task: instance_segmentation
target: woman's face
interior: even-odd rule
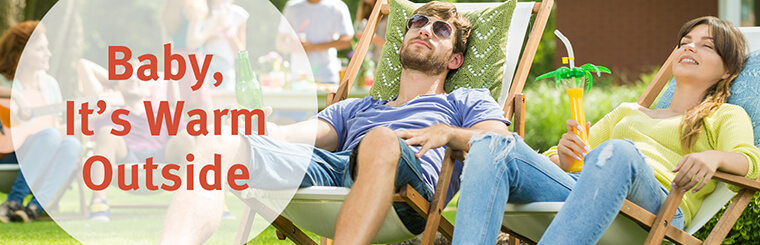
[[[39,34],[32,36],[27,44],[26,49],[23,56],[24,56],[23,63],[19,65],[29,69],[36,70],[49,70],[49,61],[51,56],[51,52],[48,48],[48,39],[44,33],[39,33]]]
[[[690,78],[687,80],[698,81],[707,81],[711,85],[721,79],[728,78],[729,75],[720,57],[715,49],[714,41],[707,25],[699,25],[694,28],[685,36],[680,41],[680,46],[673,64],[673,73],[675,77]]]

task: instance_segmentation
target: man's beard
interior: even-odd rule
[[[427,55],[416,54],[409,50],[409,46],[411,46],[411,41],[409,45],[405,45],[401,48],[400,53],[400,61],[402,68],[407,69],[415,70],[429,75],[438,75],[446,71],[448,62],[448,58],[445,54],[443,55],[438,55],[434,52]]]

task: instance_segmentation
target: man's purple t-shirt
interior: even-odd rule
[[[469,128],[478,123],[488,120],[494,120],[503,122],[509,126],[510,122],[503,116],[503,111],[487,89],[467,89],[463,88],[456,90],[449,94],[420,95],[400,107],[393,107],[385,105],[388,101],[374,99],[370,96],[360,99],[348,99],[326,108],[318,114],[318,118],[327,122],[335,129],[338,135],[338,151],[350,150],[356,147],[363,137],[372,129],[379,126],[384,126],[394,130],[420,129],[439,124],[444,124],[464,128]],[[445,146],[427,151],[420,159],[425,181],[431,192],[435,190],[445,150]],[[448,193],[449,198],[459,190],[459,177],[463,164],[456,162],[451,187]],[[416,146],[410,146],[416,153],[421,148]]]

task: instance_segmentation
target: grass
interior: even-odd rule
[[[99,244],[154,244],[159,234],[163,221],[165,211],[160,209],[112,209],[112,221],[107,223],[78,219],[71,219],[70,216],[78,214],[78,195],[74,192],[67,192],[61,202],[60,212],[56,212],[56,217],[63,216],[68,216],[69,220],[54,222],[50,220],[41,220],[30,223],[0,223],[0,243],[5,244],[81,244],[79,240]],[[237,216],[237,220],[223,220],[215,234],[208,240],[207,244],[230,244],[234,238],[243,208],[242,203],[233,201],[228,201],[229,210]],[[157,197],[150,197],[117,192],[109,194],[109,203],[154,203],[158,200],[167,200],[171,197],[166,193],[156,195]],[[278,240],[275,234],[275,228],[265,224],[266,228],[257,236],[251,240],[252,244],[292,244],[292,242]],[[7,195],[0,192],[0,200],[5,200]],[[308,236],[318,240],[318,236],[307,232]]]
[[[29,223],[12,223],[6,224],[0,223],[0,243],[5,244],[81,244],[79,240],[70,235],[67,230],[86,243],[109,244],[154,244],[163,222],[163,209],[112,209],[112,221],[107,223],[84,220],[70,220],[57,223],[50,220],[42,220]],[[205,244],[230,244],[234,238],[240,218],[240,214],[243,207],[241,203],[228,196],[228,205],[231,212],[237,216],[237,220],[223,220],[215,234]],[[169,197],[166,193],[160,194],[155,197],[113,192],[109,194],[110,204],[123,202],[142,203],[156,203],[156,201],[165,200]],[[260,234],[251,240],[250,244],[293,244],[288,240],[279,240],[276,236],[276,230],[272,225],[263,224],[266,226]],[[70,216],[76,214],[79,207],[77,193],[68,191],[61,201],[60,214]],[[444,217],[453,222],[456,210],[457,195],[443,212]],[[313,240],[318,241],[320,237],[312,233],[305,231]],[[0,200],[5,200],[7,195],[0,192]]]

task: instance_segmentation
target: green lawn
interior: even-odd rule
[[[0,224],[0,241],[4,244],[81,244],[77,240],[67,233],[61,226],[76,230],[75,234],[86,235],[113,233],[114,227],[121,227],[119,232],[108,236],[108,240],[102,242],[113,244],[151,243],[152,237],[148,235],[137,235],[146,229],[156,231],[160,230],[163,218],[162,210],[140,209],[112,209],[112,221],[108,223],[94,222],[83,220],[64,221],[61,225],[49,220],[45,220],[28,223],[20,223]],[[215,234],[209,239],[208,244],[229,244],[235,233],[240,219],[239,214],[236,220],[224,220]],[[268,226],[264,231],[252,240],[252,244],[292,244],[289,240],[281,241],[276,238],[274,227]],[[77,193],[69,191],[61,202],[61,210],[75,215],[79,207],[79,203],[74,201]],[[112,193],[109,197],[112,204],[117,202],[130,200],[140,202],[143,196],[123,193]],[[444,211],[444,216],[453,222],[458,194]],[[228,202],[231,210],[235,213],[243,207],[237,202]],[[305,231],[312,239],[319,240],[318,236]],[[0,200],[5,200],[6,194],[0,192]],[[136,230],[132,232],[125,232],[123,227]]]

